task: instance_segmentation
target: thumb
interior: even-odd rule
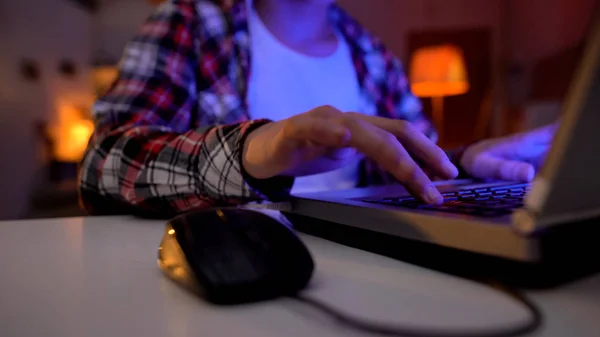
[[[535,173],[535,169],[532,164],[520,161],[504,159],[488,155],[485,155],[478,158],[472,165],[471,170],[467,169],[468,172],[474,176],[480,178],[488,178],[513,181],[529,182],[533,180]]]

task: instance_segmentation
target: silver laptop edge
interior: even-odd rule
[[[532,190],[527,195],[524,208],[506,216],[492,219],[462,214],[448,214],[440,212],[407,210],[397,207],[361,202],[360,198],[408,195],[401,185],[384,186],[337,191],[297,194],[292,199],[292,213],[309,216],[341,224],[459,249],[524,261],[537,261],[540,257],[540,243],[532,233],[543,228],[582,219],[600,216],[600,155],[600,130],[596,130],[600,125],[600,20],[595,20],[585,51],[564,104],[561,124],[555,136],[545,164],[535,178]],[[436,182],[441,191],[463,188],[474,188],[473,181]],[[490,186],[502,184],[507,182],[492,182],[476,186]]]
[[[564,104],[561,123],[554,138],[550,152],[544,165],[536,176],[533,189],[525,201],[526,208],[515,213],[515,225],[520,229],[527,232],[558,224],[600,215],[600,179],[597,175],[600,171],[600,140],[598,136],[600,120],[600,26],[597,19],[589,38],[586,49]]]

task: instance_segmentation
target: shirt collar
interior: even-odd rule
[[[354,19],[343,9],[336,4],[333,4],[330,13],[330,18],[335,25],[339,28],[342,34],[353,48],[355,48],[363,54],[367,54],[371,52],[375,49],[373,37]],[[241,34],[247,35],[248,31],[248,26],[249,10],[252,10],[249,6],[248,0],[224,0],[221,2],[224,11],[230,13],[233,32],[233,36]]]

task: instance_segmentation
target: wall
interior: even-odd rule
[[[521,120],[519,128],[528,129],[542,125],[555,118],[561,112],[561,104],[570,86],[572,75],[579,63],[581,50],[579,46],[583,40],[585,31],[591,23],[591,15],[598,0],[509,0],[510,22],[508,37],[510,62],[518,69],[512,76],[510,102],[518,113],[516,117]]]
[[[540,59],[551,55],[576,44],[580,41],[585,28],[589,24],[596,0],[509,0],[511,20],[509,36],[510,46],[510,57],[512,61],[526,65],[530,65]]]
[[[19,0],[17,1],[2,1],[0,7],[0,147],[0,219],[18,217],[25,212],[30,192],[37,177],[40,177],[40,162],[38,156],[38,144],[34,128],[36,121],[54,122],[56,115],[55,106],[64,99],[79,104],[87,104],[91,102],[89,82],[89,70],[87,66],[91,57],[91,26],[90,15],[67,0]],[[19,73],[19,60],[24,57],[34,60],[40,64],[41,78],[36,82],[26,82]],[[58,73],[58,64],[63,57],[75,61],[81,73],[75,79],[65,79]]]

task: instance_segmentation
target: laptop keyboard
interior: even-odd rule
[[[364,202],[396,206],[417,210],[424,210],[473,215],[487,217],[499,217],[512,213],[513,210],[520,208],[524,205],[524,198],[526,194],[531,188],[531,184],[512,184],[508,185],[498,186],[487,188],[463,189],[451,192],[443,192],[444,201],[441,205],[428,205],[412,197],[390,197],[373,200],[361,200]]]

